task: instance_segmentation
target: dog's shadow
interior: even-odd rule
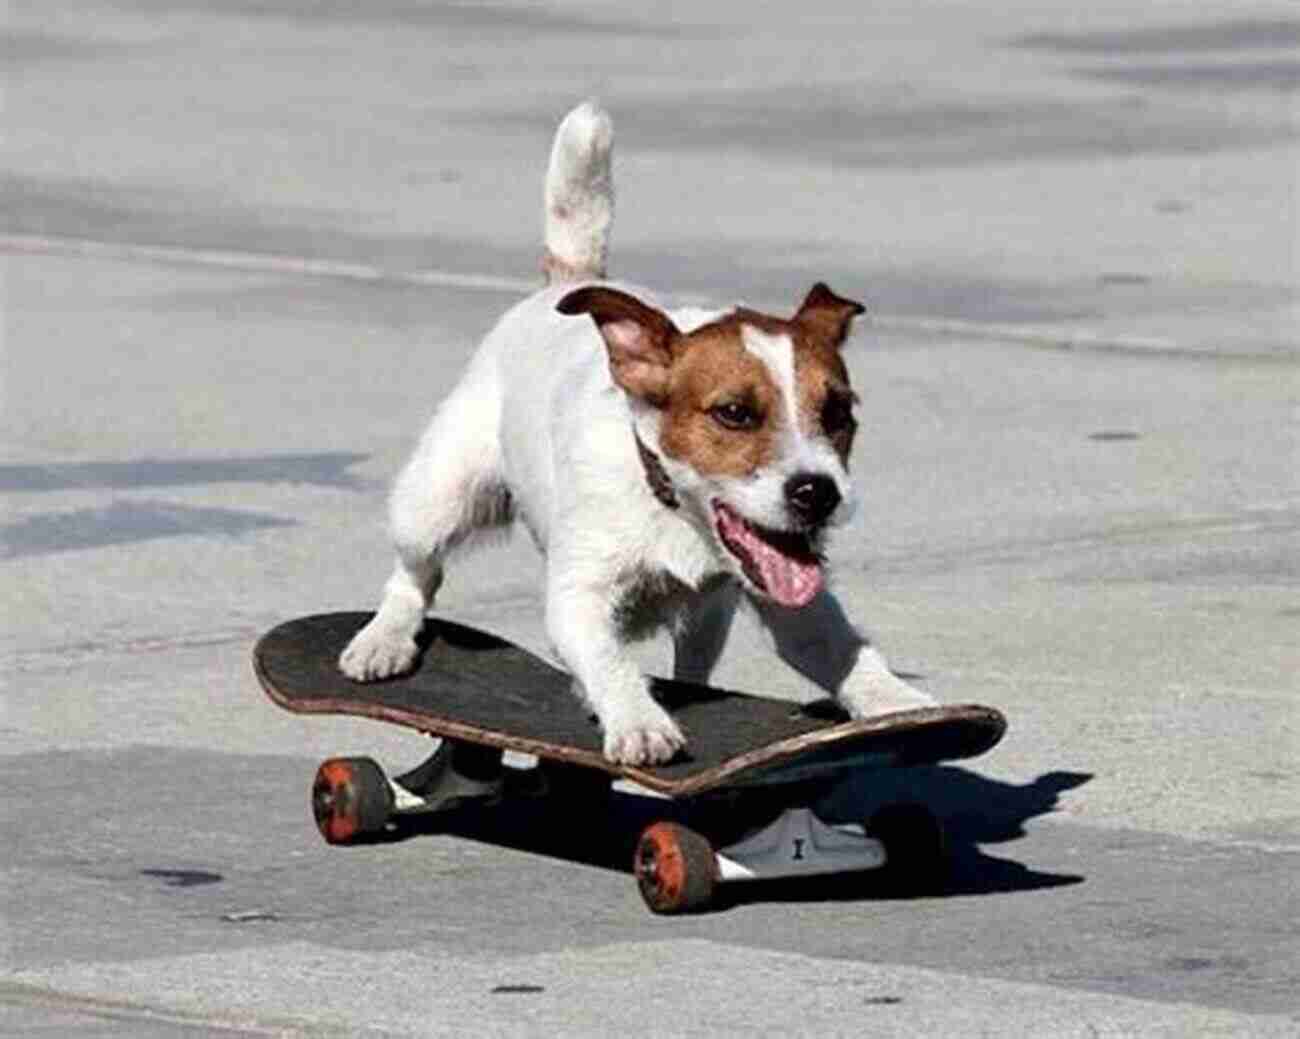
[[[925,803],[944,823],[950,867],[940,886],[923,897],[953,897],[1029,891],[1081,883],[1082,876],[1039,871],[1023,863],[985,853],[982,845],[1008,843],[1023,836],[1026,821],[1054,810],[1059,794],[1091,780],[1090,774],[1054,770],[1025,785],[1004,783],[951,764],[868,772],[842,786],[833,797],[836,821],[866,820],[882,805],[901,802]],[[616,791],[600,798],[580,789],[532,797],[508,797],[496,806],[473,806],[429,816],[401,817],[385,839],[399,840],[422,835],[450,835],[596,867],[630,873],[636,843],[645,826],[664,819],[691,822],[692,805]],[[774,901],[836,901],[922,897],[891,889],[883,876],[867,873],[723,885],[719,890],[719,907]]]

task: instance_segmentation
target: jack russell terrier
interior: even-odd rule
[[[554,140],[545,187],[545,288],[511,308],[484,340],[460,381],[437,411],[390,495],[390,522],[398,559],[377,613],[340,656],[341,671],[360,682],[384,679],[415,667],[418,634],[441,582],[447,557],[480,535],[521,521],[546,559],[545,622],[552,645],[602,726],[604,754],[612,761],[632,765],[668,762],[687,742],[671,716],[654,700],[629,644],[666,626],[675,641],[675,678],[704,683],[718,660],[740,599],[750,602],[781,659],[837,699],[855,718],[930,705],[935,701],[896,678],[825,587],[823,547],[828,529],[847,520],[854,502],[847,467],[856,428],[853,391],[840,349],[861,306],[816,283],[791,319],[747,309],[664,311],[642,290],[603,280],[613,206],[610,117],[593,103],[583,103],[562,120]]]

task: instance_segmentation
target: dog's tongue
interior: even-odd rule
[[[736,553],[746,568],[774,601],[783,606],[794,608],[805,606],[816,596],[823,586],[823,571],[816,559],[798,559],[787,554],[761,537],[757,531],[741,517],[720,504],[717,513],[721,533],[728,544]]]

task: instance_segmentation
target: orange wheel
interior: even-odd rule
[[[379,765],[369,758],[336,758],[327,760],[319,767],[312,790],[312,808],[317,826],[325,840],[331,844],[349,844],[382,832],[393,810],[392,792],[387,779]]]
[[[642,896],[651,911],[662,914],[675,914],[701,910],[711,903],[717,879],[716,857],[709,842],[699,834],[677,823],[661,822],[648,827],[641,835],[634,857],[634,870]]]

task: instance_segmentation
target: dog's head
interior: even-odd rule
[[[671,490],[661,488],[711,540],[722,563],[756,594],[793,608],[807,604],[823,587],[822,551],[826,529],[846,519],[853,505],[847,463],[855,431],[854,396],[840,351],[853,318],[864,311],[863,305],[840,298],[821,282],[811,290],[795,315],[787,320],[741,308],[689,332],[681,332],[666,314],[626,293],[599,285],[578,289],[563,298],[556,309],[565,314],[590,314],[605,340],[613,379],[630,399],[638,436],[652,456],[646,465],[661,465]]]

